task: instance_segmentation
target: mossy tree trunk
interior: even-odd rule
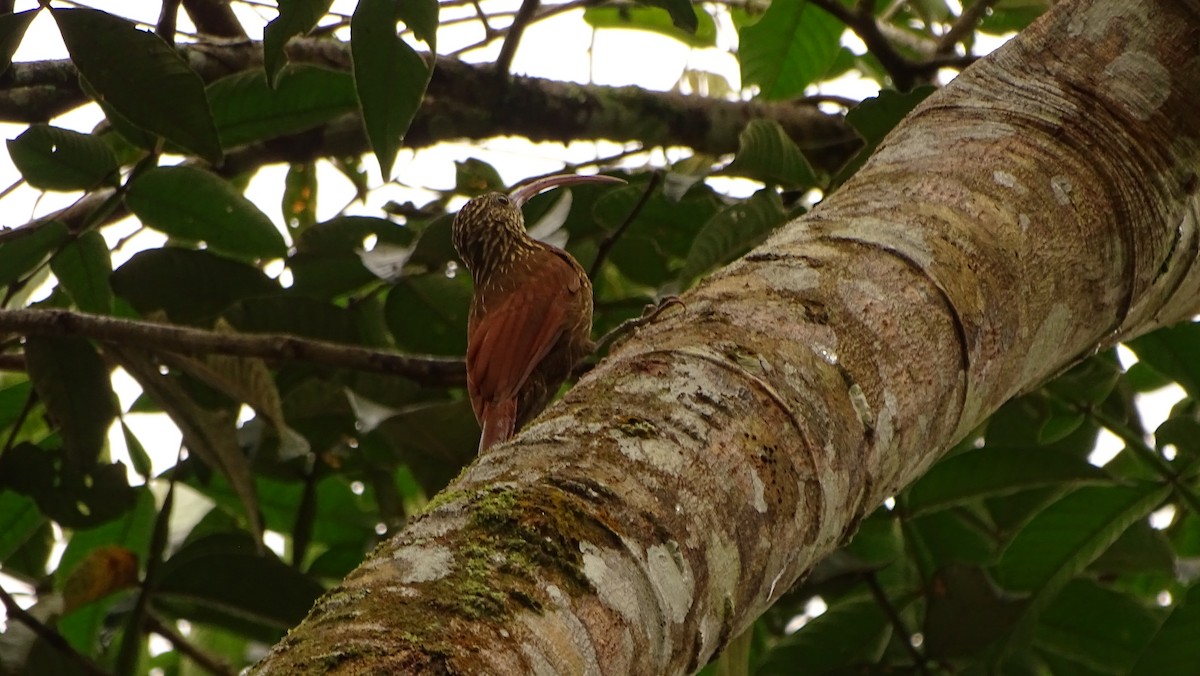
[[[1200,124],[1200,3],[1190,0],[1065,0],[1024,34],[926,101],[887,141],[856,177],[814,211],[684,296],[686,308],[672,310],[628,341],[515,440],[478,459],[424,512],[345,580],[255,669],[258,674],[343,670],[367,673],[679,673],[698,669],[856,528],[858,520],[915,477],[1004,401],[1101,348],[1195,314],[1200,304],[1196,191]]]

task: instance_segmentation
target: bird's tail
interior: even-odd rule
[[[484,405],[481,422],[482,432],[479,447],[479,453],[481,454],[492,446],[511,438],[514,434],[517,406],[516,398],[511,398],[494,406]]]

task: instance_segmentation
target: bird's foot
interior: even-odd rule
[[[653,321],[668,308],[675,306],[686,309],[685,303],[677,296],[673,295],[662,298],[657,304],[647,304],[641,316],[626,320],[597,340],[594,352],[598,353],[610,349],[618,342],[624,340],[635,330]]]

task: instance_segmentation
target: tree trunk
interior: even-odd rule
[[[671,310],[623,345],[515,440],[480,457],[400,534],[379,548],[256,668],[256,673],[301,673],[306,671],[615,674],[667,674],[697,670],[828,553],[852,535],[861,518],[920,474],[955,442],[1009,398],[1106,346],[1193,315],[1200,304],[1196,191],[1200,108],[1200,3],[1195,0],[1065,0],[1026,32],[925,102],[895,131],[856,177],[812,212],[684,296],[685,310]]]

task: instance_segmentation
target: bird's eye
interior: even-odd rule
[[[501,194],[496,195],[496,202],[503,206],[507,206],[512,202],[508,196]]]

